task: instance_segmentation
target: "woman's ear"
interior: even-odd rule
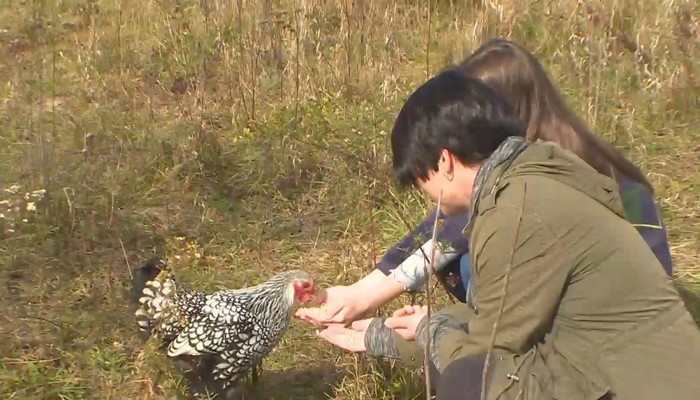
[[[440,156],[438,163],[438,170],[440,174],[448,180],[451,181],[454,176],[455,158],[453,154],[447,149],[443,149]]]

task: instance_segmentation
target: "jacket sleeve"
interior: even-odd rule
[[[672,276],[673,274],[673,265],[666,228],[662,225],[655,226],[651,226],[640,224],[634,224],[635,227],[640,234],[647,243],[658,259],[667,275]]]
[[[475,222],[472,247],[474,262],[474,303],[476,310],[468,325],[468,332],[457,329],[448,330],[432,338],[437,341],[430,346],[436,350],[431,356],[440,361],[436,365],[441,372],[453,361],[462,357],[479,355],[488,351],[493,329],[497,319],[503,295],[505,277],[513,256],[513,265],[503,311],[494,346],[520,355],[525,352],[547,331],[552,322],[561,296],[567,281],[572,264],[557,242],[557,236],[544,225],[536,216],[526,213],[519,224],[522,212],[514,206],[502,205],[487,211]],[[431,320],[430,324],[441,323]]]
[[[392,329],[388,328],[383,325],[384,318],[376,318],[370,325],[366,333],[365,342],[368,354],[374,357],[384,357],[388,358],[399,359],[404,367],[412,367],[417,368],[423,366],[424,361],[424,347],[420,346],[416,341],[409,341],[400,336]],[[469,320],[473,314],[471,310],[463,303],[455,303],[440,310],[439,313],[447,315],[458,324],[460,325],[460,329],[466,329]],[[374,322],[376,319],[382,322],[379,324]]]
[[[668,275],[671,276],[673,272],[673,265],[667,233],[666,229],[662,221],[661,215],[658,204],[654,200],[652,193],[645,187],[641,184],[628,178],[623,174],[618,174],[617,179],[627,219],[637,230],[644,239],[655,254],[657,258]]]
[[[431,214],[397,244],[390,249],[377,264],[377,268],[385,274],[392,276],[409,290],[416,290],[425,283],[425,257],[432,247],[431,237],[433,227],[438,213],[435,209]],[[438,226],[437,239],[439,244],[436,262],[436,269],[440,269],[463,253],[468,252],[468,242],[462,232],[469,219],[469,212],[458,215],[450,216],[438,215],[441,220]]]
[[[376,267],[387,275],[404,261],[423,244],[431,238],[433,226],[437,215],[437,210],[433,210],[421,223],[390,249],[386,253],[378,263]],[[469,219],[469,214],[465,213],[460,215],[450,216],[445,216],[441,214],[442,226],[438,226],[438,241],[447,243],[451,247],[461,252],[467,251],[468,247],[468,242],[462,233],[463,228],[467,223]]]

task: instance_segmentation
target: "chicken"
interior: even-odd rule
[[[134,286],[139,304],[135,314],[140,330],[161,339],[169,357],[193,356],[201,358],[215,358],[212,373],[215,380],[220,381],[222,391],[234,386],[266,357],[279,342],[288,329],[292,317],[293,307],[298,303],[305,303],[313,297],[315,289],[313,278],[304,271],[295,270],[279,273],[260,285],[234,290],[223,290],[208,294],[180,287],[163,259],[154,258],[138,271]]]

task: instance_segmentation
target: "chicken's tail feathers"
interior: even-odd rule
[[[157,326],[161,319],[168,317],[166,308],[170,305],[173,298],[176,292],[176,283],[166,262],[160,258],[154,257],[134,272],[133,286],[134,296],[138,303],[135,315],[139,328],[143,332],[149,332],[155,324]]]
[[[142,296],[143,290],[148,282],[155,279],[162,271],[168,269],[167,263],[159,257],[153,257],[147,261],[140,267],[133,272],[132,286],[131,301],[136,304],[138,304],[139,300]]]

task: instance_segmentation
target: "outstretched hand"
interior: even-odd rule
[[[415,336],[417,328],[422,319],[427,315],[427,306],[411,305],[405,305],[404,307],[397,310],[393,313],[393,315],[385,320],[385,326],[394,330],[405,339],[410,341],[415,340]]]
[[[353,322],[349,327],[342,324],[331,324],[315,333],[320,337],[332,344],[350,352],[366,352],[365,337],[369,326],[373,318],[369,318]],[[410,341],[415,340],[415,336],[417,328],[422,319],[427,315],[427,306],[407,305],[395,311],[392,315],[384,321],[384,325],[388,328],[392,329],[405,339]]]
[[[318,327],[328,326],[336,324],[346,324],[358,317],[366,311],[366,307],[360,296],[354,291],[352,286],[334,286],[326,289],[315,299],[310,303],[310,307],[301,308],[296,311],[295,316]]]
[[[366,319],[353,322],[349,328],[339,324],[331,325],[325,329],[316,332],[318,336],[339,347],[351,352],[366,352],[366,348],[364,340],[366,331],[371,319]]]

